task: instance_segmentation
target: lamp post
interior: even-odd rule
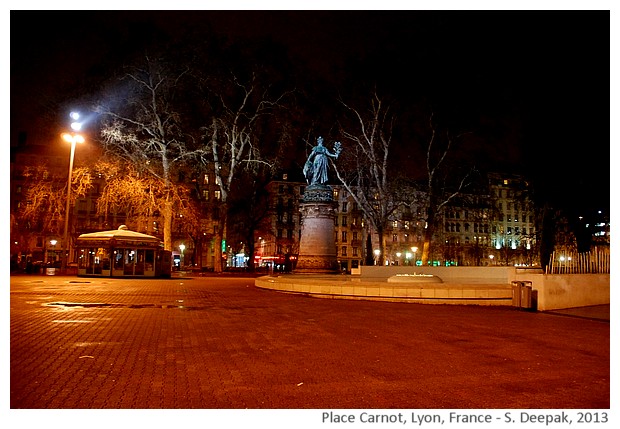
[[[46,259],[46,263],[53,262],[57,261],[56,260],[57,255],[56,248],[57,240],[55,239],[51,239],[49,242],[49,243],[52,247],[53,257],[54,261],[50,260],[49,251]]]
[[[180,268],[183,269],[184,263],[184,251],[186,247],[184,244],[180,244],[179,247],[179,248],[181,252]]]
[[[66,205],[64,228],[63,247],[63,255],[61,263],[61,272],[65,275],[69,256],[68,233],[68,225],[70,205],[71,188],[72,178],[72,173],[76,143],[82,143],[85,141],[83,136],[77,133],[71,132],[73,133],[63,133],[61,136],[63,139],[71,144],[70,159],[68,177],[68,181]],[[81,128],[81,123],[77,122],[72,122],[71,127],[74,131],[79,131]],[[80,118],[78,113],[72,112],[69,116],[76,121]]]
[[[411,249],[413,253],[413,264],[417,266],[417,255],[418,247],[416,246],[411,247]]]

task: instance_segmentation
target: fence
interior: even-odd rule
[[[559,252],[554,251],[551,255],[549,264],[546,268],[546,274],[610,274],[610,252],[609,248],[598,248],[592,251],[579,253],[563,251]]]

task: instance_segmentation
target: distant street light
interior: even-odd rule
[[[56,239],[52,239],[48,242],[52,247],[52,251],[53,259],[53,261],[51,256],[50,258],[49,250],[46,251],[45,262],[47,263],[51,262],[55,262],[57,254],[56,247],[57,241]]]
[[[67,192],[66,207],[64,228],[63,249],[63,255],[61,263],[61,272],[66,273],[69,254],[68,231],[68,225],[70,205],[70,201],[72,177],[73,163],[74,162],[75,148],[77,143],[83,143],[85,140],[83,136],[77,133],[64,133],[60,136],[71,145]],[[81,123],[76,122],[79,117],[79,113],[73,112],[69,115],[75,121],[71,123],[71,128],[75,131],[79,131],[81,128]]]
[[[180,261],[181,269],[184,265],[184,251],[186,247],[184,244],[180,244],[179,247],[179,248],[181,252],[181,259]]]

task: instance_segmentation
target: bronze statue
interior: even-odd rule
[[[340,142],[335,142],[334,147],[334,153],[330,152],[328,148],[323,145],[323,139],[320,135],[317,140],[317,145],[312,150],[303,168],[303,172],[309,185],[322,185],[327,183],[328,179],[328,163],[329,157],[337,159],[342,149]]]

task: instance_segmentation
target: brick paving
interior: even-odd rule
[[[258,289],[253,278],[200,277],[159,280],[97,279],[49,276],[12,276],[10,292],[10,409],[384,409],[439,409],[610,408],[610,325],[608,321],[531,312],[505,307],[450,306],[322,299]]]

